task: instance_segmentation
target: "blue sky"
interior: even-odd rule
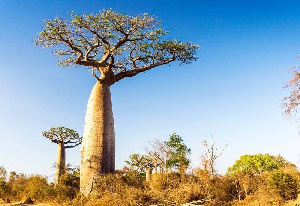
[[[300,140],[296,124],[282,117],[281,98],[289,93],[281,88],[290,77],[289,67],[300,64],[297,57],[300,52],[300,26],[299,2],[295,1],[129,1],[41,1],[1,0],[0,5],[0,116],[0,164],[11,170],[28,173],[38,173],[51,176],[54,172],[51,168],[56,159],[56,145],[41,136],[41,132],[55,126],[63,125],[75,129],[83,134],[85,112],[87,101],[95,80],[84,67],[57,68],[56,58],[47,50],[34,45],[33,40],[42,27],[42,20],[58,16],[69,17],[69,10],[79,14],[97,12],[103,9],[111,9],[127,14],[149,13],[158,16],[166,30],[170,30],[170,37],[200,45],[201,49],[197,53],[198,61],[181,67],[175,63],[148,71],[133,78],[125,79],[112,86],[112,96],[116,135],[116,168],[122,168],[124,161],[130,154],[143,151],[150,141],[157,139],[164,141],[174,132],[182,136],[187,145],[192,149],[192,167],[200,166],[200,157],[203,152],[201,141],[206,137],[213,135],[217,144],[221,147],[228,141],[228,146],[217,165],[221,174],[242,155],[260,153],[280,154],[293,163],[298,164],[300,154],[299,150]],[[80,148],[67,150],[67,161],[75,165],[80,164]]]

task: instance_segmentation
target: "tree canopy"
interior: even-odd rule
[[[44,25],[43,30],[36,36],[35,44],[45,47],[55,47],[54,54],[60,57],[58,64],[62,66],[77,65],[82,65],[86,66],[92,70],[92,74],[100,81],[109,80],[110,85],[126,77],[132,77],[139,73],[176,60],[183,64],[187,64],[196,59],[195,54],[198,45],[193,45],[189,42],[184,43],[176,39],[171,40],[165,37],[168,32],[158,27],[161,23],[155,17],[145,13],[135,16],[126,15],[110,10],[104,10],[94,14],[89,14],[77,15],[72,12],[69,20],[58,17],[44,21]]]
[[[124,162],[129,165],[130,169],[141,172],[145,172],[147,168],[153,168],[153,163],[150,157],[146,155],[143,155],[135,153],[129,156],[129,160],[125,160]]]
[[[279,156],[273,156],[269,154],[257,154],[255,155],[245,155],[241,156],[239,160],[236,161],[234,165],[228,168],[227,173],[230,174],[240,173],[257,174],[261,174],[262,172],[271,171],[278,169],[286,165],[293,165],[287,161],[282,157],[278,155]]]
[[[169,141],[166,141],[165,143],[169,149],[170,153],[170,156],[166,163],[167,167],[171,167],[170,168],[174,167],[178,169],[181,169],[182,167],[186,167],[190,164],[190,160],[187,156],[191,154],[191,149],[189,148],[185,145],[181,136],[175,133],[171,135]]]
[[[58,144],[63,143],[65,148],[72,148],[77,146],[81,144],[82,140],[82,139],[76,131],[72,129],[64,127],[60,126],[62,127],[53,127],[48,131],[44,131],[42,134],[43,136],[47,138],[54,143]]]

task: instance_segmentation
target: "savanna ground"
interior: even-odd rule
[[[259,154],[255,155],[244,155],[230,167],[225,175],[211,174],[208,167],[190,169],[188,172],[180,173],[179,170],[173,169],[169,171],[164,171],[158,170],[151,175],[151,180],[147,182],[145,170],[140,170],[135,167],[129,166],[117,171],[115,175],[109,174],[103,176],[97,180],[93,194],[88,198],[79,197],[79,169],[67,169],[60,179],[60,185],[55,185],[52,183],[48,183],[47,178],[39,175],[29,175],[11,173],[7,179],[3,179],[0,185],[0,197],[10,199],[12,203],[1,204],[4,205],[20,205],[22,199],[25,196],[31,197],[34,201],[36,205],[86,205],[88,206],[99,205],[194,205],[189,203],[195,203],[195,205],[219,205],[238,206],[247,205],[252,206],[278,205],[287,206],[300,204],[300,196],[298,198],[300,178],[300,173],[296,166],[287,161],[280,156],[274,156],[267,154]],[[127,162],[132,163],[132,159]]]

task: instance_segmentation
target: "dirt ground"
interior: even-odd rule
[[[285,205],[286,206],[300,206],[300,196],[299,194],[297,200],[288,201]]]
[[[23,204],[19,202],[15,202],[11,203],[0,203],[0,206],[58,206],[58,204],[50,203],[45,203],[29,204]],[[285,205],[283,206],[300,206],[300,194],[296,201],[295,200],[287,201]]]
[[[1,204],[0,202],[0,206],[58,206],[58,204],[46,203],[29,204],[23,204],[19,202],[15,202],[13,203],[3,203]]]

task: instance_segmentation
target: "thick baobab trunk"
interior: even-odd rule
[[[60,180],[61,175],[64,171],[65,167],[65,147],[63,142],[59,143],[58,142],[57,159],[55,169],[55,185],[58,185]]]
[[[146,182],[150,182],[151,181],[152,169],[153,168],[147,168],[146,177]]]
[[[110,88],[109,86],[98,81],[93,88],[88,102],[85,120],[85,124],[82,144],[81,153],[80,187],[80,191],[82,195],[87,196],[93,191],[95,182],[99,178],[101,174],[114,173],[115,171],[115,143],[114,122],[112,108]]]

